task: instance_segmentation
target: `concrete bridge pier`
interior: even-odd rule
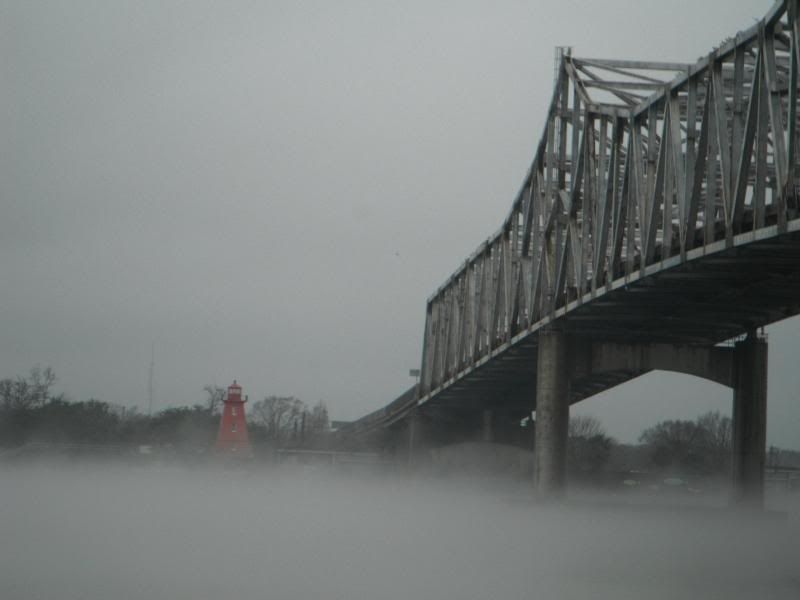
[[[539,333],[537,380],[536,385],[535,434],[534,450],[536,495],[541,499],[546,500],[557,499],[564,495],[566,478],[566,458],[568,434],[569,408],[569,397],[568,338],[564,332],[558,329],[549,328]]]
[[[406,461],[408,466],[412,466],[417,462],[422,451],[423,435],[423,431],[424,425],[422,416],[419,410],[413,410],[407,420],[407,444]]]
[[[737,505],[750,508],[762,508],[764,503],[764,471],[766,456],[767,373],[768,369],[768,347],[765,339],[759,339],[753,330],[744,341],[737,342],[734,349],[733,398],[733,440],[732,480],[733,486],[732,502]]]

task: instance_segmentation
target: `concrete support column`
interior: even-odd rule
[[[562,331],[555,329],[540,330],[539,336],[536,401],[534,458],[535,462],[535,483],[537,495],[543,499],[557,498],[564,495],[566,476],[566,460],[569,414],[568,381],[568,338]]]
[[[488,409],[482,410],[482,441],[484,442],[491,443],[495,441],[494,429],[495,425],[494,420],[494,411]]]
[[[424,454],[425,444],[428,443],[426,431],[426,425],[424,417],[418,410],[414,410],[409,416],[407,420],[407,438],[408,442],[407,453],[407,464],[410,466],[415,466],[419,464],[421,458]]]
[[[732,474],[733,492],[732,501],[736,504],[753,508],[763,508],[764,496],[764,471],[766,456],[767,373],[768,369],[768,349],[766,340],[757,338],[754,332],[750,332],[745,340],[737,343],[734,350],[733,446]]]

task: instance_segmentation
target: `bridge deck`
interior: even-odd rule
[[[742,335],[750,330],[800,313],[800,219],[789,223],[790,232],[779,237],[766,236],[762,241],[751,241],[752,234],[745,234],[734,240],[734,245],[726,249],[724,240],[716,247],[695,250],[706,255],[682,263],[677,256],[664,264],[651,267],[655,273],[618,281],[611,287],[574,301],[515,340],[498,347],[488,359],[445,382],[435,395],[421,398],[421,402],[475,409],[487,406],[515,409],[524,415],[534,409],[538,341],[535,331],[556,319],[568,331],[577,333],[587,344],[593,341],[642,342],[671,342],[713,345]],[[620,372],[578,382],[571,392],[573,403],[610,388],[641,374]]]

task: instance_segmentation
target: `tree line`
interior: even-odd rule
[[[11,448],[33,443],[43,444],[130,445],[169,447],[178,451],[201,451],[211,446],[216,438],[225,394],[224,388],[207,384],[203,389],[204,395],[199,402],[191,406],[167,408],[151,415],[141,413],[137,409],[121,407],[100,400],[72,401],[63,394],[53,394],[56,375],[51,368],[34,367],[27,375],[0,380],[0,447]],[[327,443],[329,424],[327,407],[321,401],[311,407],[295,397],[268,396],[248,406],[248,428],[252,444],[265,449],[283,447],[318,447]]]
[[[571,417],[569,425],[568,468],[575,477],[591,476],[607,468],[623,470],[630,468],[673,472],[688,475],[714,476],[728,473],[731,463],[732,441],[732,424],[730,418],[714,411],[703,414],[694,420],[666,420],[646,429],[640,434],[638,446],[619,444],[606,434],[601,424],[596,418],[585,416]]]
[[[52,394],[57,377],[51,368],[34,367],[27,375],[0,380],[0,448],[12,448],[27,444],[148,445],[188,452],[202,452],[213,444],[218,430],[226,389],[206,384],[199,402],[191,406],[167,408],[151,415],[98,400],[72,401],[63,394]],[[607,435],[600,421],[593,417],[579,416],[570,419],[567,463],[571,476],[579,478],[592,478],[603,472],[637,469],[706,476],[725,475],[731,468],[732,419],[717,412],[709,412],[693,420],[666,420],[644,430],[639,437],[639,444],[621,444]],[[247,408],[249,436],[256,449],[299,448],[325,448],[332,444],[327,406],[321,401],[312,406],[295,397],[270,395],[254,402]],[[800,468],[800,452],[770,449],[770,461]]]
[[[572,475],[578,478],[596,476],[604,471],[622,471],[637,470],[677,474],[685,476],[724,477],[730,473],[732,457],[732,419],[715,410],[701,415],[694,420],[665,420],[645,429],[638,438],[638,444],[621,444],[606,434],[601,424],[596,418],[583,416],[572,417],[569,424],[568,469]],[[800,467],[800,452],[770,447],[768,454],[768,466]]]

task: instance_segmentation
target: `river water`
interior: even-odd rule
[[[784,512],[765,516],[703,508],[630,506],[617,497],[584,499],[574,494],[563,507],[538,506],[531,502],[526,487],[381,476],[338,476],[322,470],[230,470],[172,467],[63,463],[58,465],[0,466],[0,598],[5,600],[244,599],[306,600],[411,599],[676,599],[800,599],[800,494],[771,496],[770,505]]]

